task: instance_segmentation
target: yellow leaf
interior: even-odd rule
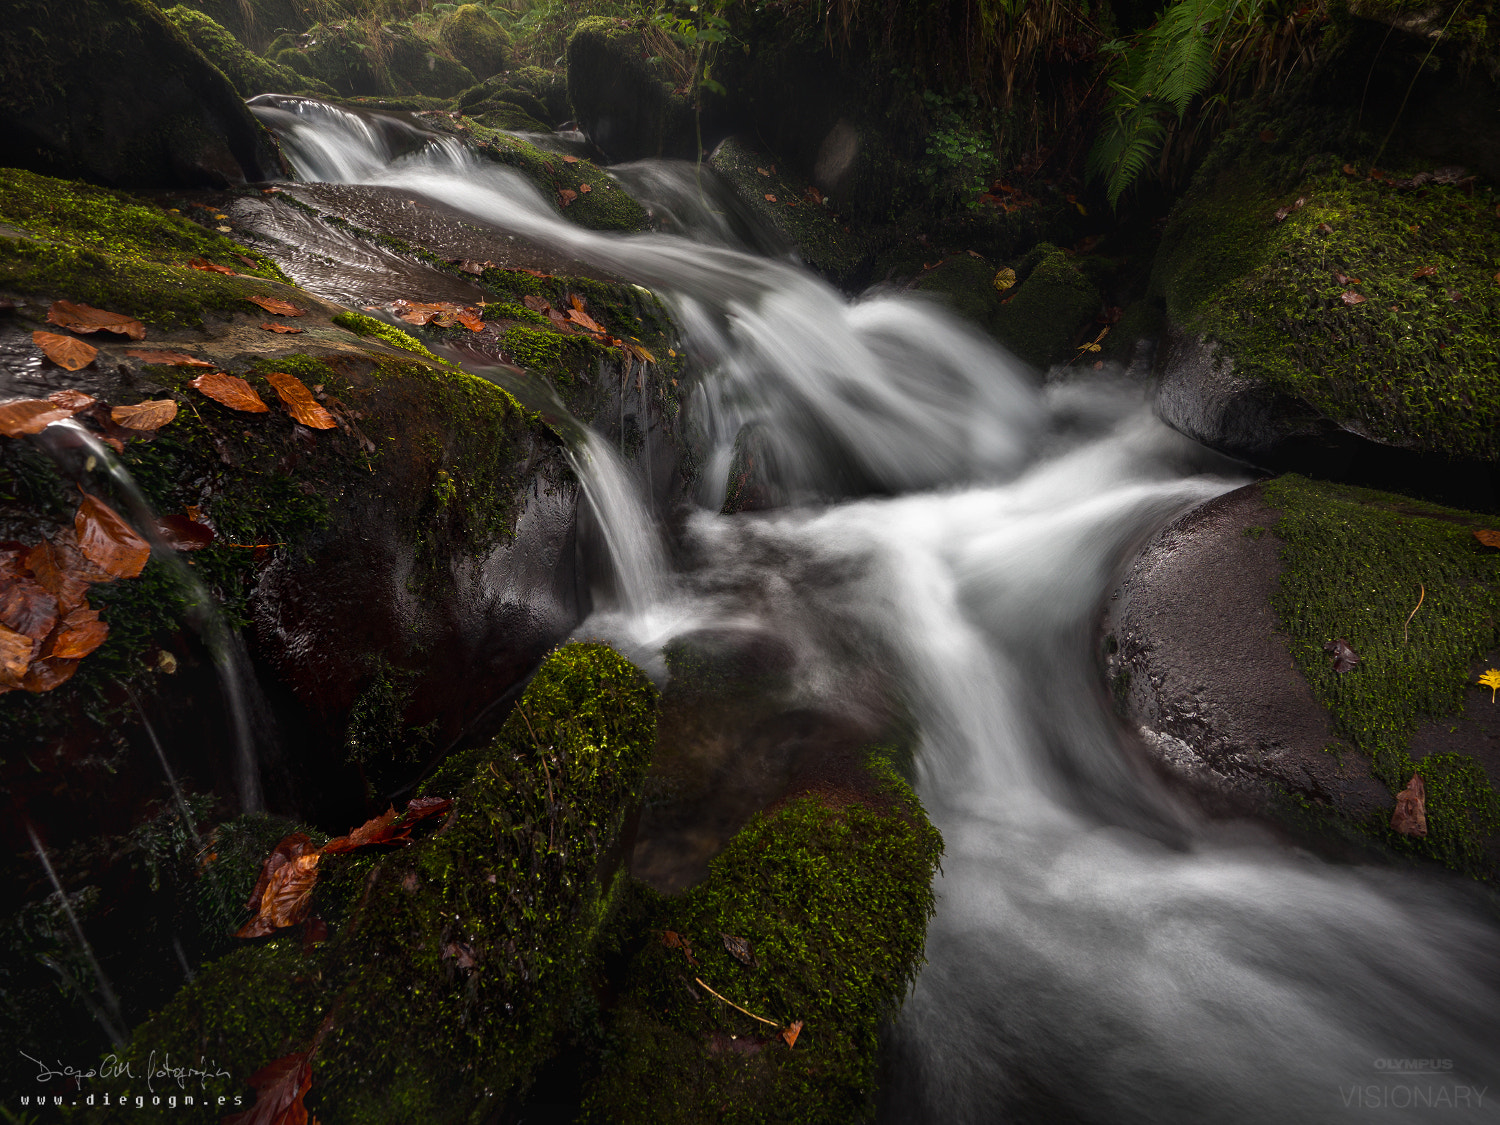
[[[1477,681],[1479,685],[1491,687],[1492,691],[1492,703],[1495,702],[1495,694],[1497,689],[1500,689],[1500,669],[1494,669],[1493,668],[1485,671]]]
[[[1014,270],[1008,267],[998,271],[991,282],[995,289],[1002,292],[1016,285],[1016,275]]]

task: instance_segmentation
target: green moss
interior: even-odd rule
[[[1471,533],[1492,523],[1489,517],[1424,504],[1394,495],[1309,481],[1292,474],[1265,485],[1265,501],[1282,512],[1274,531],[1282,541],[1283,575],[1273,605],[1295,660],[1319,700],[1332,714],[1337,732],[1371,758],[1376,775],[1395,793],[1417,772],[1427,784],[1429,835],[1424,841],[1392,836],[1392,843],[1428,854],[1462,870],[1482,870],[1484,836],[1499,829],[1497,797],[1476,761],[1456,755],[1434,755],[1413,762],[1409,741],[1420,723],[1461,712],[1471,663],[1500,643],[1500,554],[1480,546]],[[1322,646],[1336,639],[1345,639],[1360,659],[1353,671],[1338,675]]]
[[[344,97],[424,95],[446,99],[475,84],[472,72],[448,55],[447,48],[420,36],[413,24],[383,23],[373,17],[365,20],[351,19],[315,24],[307,33],[305,46],[285,48],[276,53],[275,62],[326,83]]]
[[[255,55],[209,16],[185,5],[180,5],[165,10],[164,14],[216,66],[229,78],[241,95],[248,97],[267,92],[322,95],[331,95],[335,91],[325,84]]]
[[[995,334],[1022,359],[1039,367],[1069,360],[1075,354],[1073,346],[1076,333],[1098,312],[1101,302],[1099,293],[1063,251],[1044,243],[1034,251],[1035,263],[1028,271],[1018,267],[1018,275],[1026,274],[1014,296],[998,310],[992,322]]]
[[[478,5],[470,3],[462,5],[445,16],[439,25],[438,35],[456,59],[478,77],[485,77],[508,69],[512,42],[511,34]]]
[[[869,1118],[873,1110],[879,1029],[894,1016],[917,974],[933,901],[931,884],[943,846],[912,793],[884,761],[875,759],[871,767],[880,779],[879,797],[870,803],[839,797],[804,796],[751,821],[712,864],[709,878],[682,898],[662,903],[632,972],[633,983],[615,1022],[602,1076],[586,1097],[584,1119],[622,1123],[723,1121],[845,1123]],[[803,1021],[794,1049],[788,1049],[775,1031],[710,996],[697,981],[780,1027]],[[744,964],[727,950],[723,934],[749,941],[753,964]],[[666,929],[689,940],[694,961],[664,943]]]
[[[1163,293],[1170,318],[1189,331],[1220,341],[1240,374],[1305,401],[1339,423],[1386,443],[1455,456],[1492,458],[1500,454],[1500,386],[1493,354],[1500,334],[1500,288],[1493,280],[1500,263],[1500,231],[1492,217],[1497,198],[1488,188],[1471,195],[1457,186],[1429,183],[1407,190],[1389,182],[1424,170],[1416,164],[1376,181],[1342,173],[1340,158],[1325,155],[1308,161],[1306,174],[1283,179],[1270,159],[1250,154],[1194,188],[1172,215],[1153,283]],[[1365,297],[1363,303],[1345,304],[1346,293]],[[1337,273],[1360,282],[1340,284]]]
[[[375,338],[393,346],[434,361],[439,358],[407,332],[361,313],[347,310],[335,314],[331,319],[332,323],[363,338]]]

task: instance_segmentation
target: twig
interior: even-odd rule
[[[1409,615],[1403,628],[1404,638],[1404,643],[1409,643],[1409,625],[1425,599],[1425,585],[1419,583],[1420,594],[1418,602]]]
[[[756,1015],[718,993],[707,985],[699,978],[694,977],[695,982],[702,987],[712,995],[739,1011],[760,1022],[779,1029],[780,1025],[772,1021]]]

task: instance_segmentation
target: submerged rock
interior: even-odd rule
[[[1478,678],[1500,650],[1500,554],[1473,538],[1489,518],[1382,493],[1288,477],[1234,491],[1191,512],[1160,533],[1139,557],[1109,608],[1105,648],[1115,704],[1167,770],[1188,780],[1222,809],[1266,811],[1296,826],[1379,843],[1401,854],[1428,857],[1482,878],[1500,875],[1499,718]],[[1395,798],[1416,773],[1426,781],[1428,836],[1405,836],[1391,827]]]
[[[61,7],[38,0],[14,0],[0,26],[0,121],[8,137],[6,159],[13,165],[55,175],[80,177],[119,187],[211,186],[275,178],[280,172],[279,158],[269,137],[245,107],[233,86],[154,5],[143,0],[82,0]]]

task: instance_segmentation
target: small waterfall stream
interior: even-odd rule
[[[863,705],[851,652],[896,684],[919,729],[918,789],[948,843],[924,972],[892,1035],[888,1119],[893,1122],[1322,1122],[1354,1114],[1361,1120],[1491,1120],[1500,1090],[1500,928],[1480,894],[1432,874],[1333,865],[1289,848],[1253,827],[1207,824],[1133,763],[1106,708],[1092,660],[1094,614],[1115,573],[1143,539],[1173,516],[1240,483],[1223,463],[1157,423],[1134,390],[1100,379],[1040,389],[989,341],[930,304],[888,293],[850,301],[794,264],[672,235],[609,236],[568,225],[519,175],[475,160],[454,142],[390,139],[344,111],[279,98],[268,108],[301,175],[400,187],[443,200],[479,223],[654,288],[670,306],[706,378],[699,410],[718,466],[744,423],[760,423],[773,438],[795,506],[749,519],[700,510],[687,521],[675,574],[626,471],[597,438],[574,458],[615,565],[622,610],[584,623],[648,665],[673,636],[707,626],[753,626],[785,640],[799,697],[846,710]],[[1438,1060],[1446,1102],[1428,1110],[1386,1066],[1398,1059]]]

